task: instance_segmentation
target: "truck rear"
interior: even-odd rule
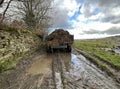
[[[46,37],[46,48],[47,52],[52,52],[56,49],[63,49],[67,51],[67,52],[71,52],[72,46],[74,40],[74,36],[69,34],[69,32],[62,29],[56,29],[56,30]]]

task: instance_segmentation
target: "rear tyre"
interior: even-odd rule
[[[51,46],[47,47],[46,51],[47,49],[47,53],[51,53],[51,47],[49,47]]]
[[[67,46],[67,51],[70,52],[71,52],[71,47],[69,46]]]

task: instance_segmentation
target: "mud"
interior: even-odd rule
[[[50,55],[43,55],[42,57],[38,58],[39,59],[35,61],[31,66],[28,71],[29,74],[33,75],[42,74],[46,74],[51,71],[50,68],[51,62],[52,64],[52,59]]]
[[[65,53],[57,52],[53,54],[47,54],[44,52],[37,52],[30,57],[26,59],[22,59],[18,64],[16,68],[7,72],[0,74],[0,85],[1,89],[120,89],[120,87],[118,83],[116,82],[110,77],[105,73],[99,69],[93,64],[87,60],[84,56],[75,51],[70,54],[71,53]]]

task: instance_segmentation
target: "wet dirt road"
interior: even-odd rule
[[[53,54],[47,54],[37,55],[33,56],[34,62],[32,62],[30,66],[26,68],[26,71],[22,73],[19,72],[18,76],[15,78],[13,78],[14,76],[6,79],[8,80],[7,82],[3,82],[0,84],[5,84],[8,86],[2,86],[2,89],[120,89],[120,86],[118,86],[118,83],[114,81],[111,77],[108,76],[94,65],[85,58],[85,57],[75,51],[71,53],[62,53],[58,52]]]

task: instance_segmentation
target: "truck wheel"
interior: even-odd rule
[[[50,53],[51,51],[51,47],[47,47],[46,51],[47,49],[47,53]]]
[[[49,48],[46,48],[47,53],[51,52],[49,50]]]
[[[67,48],[68,53],[69,52],[71,52],[71,47],[69,45]]]
[[[69,52],[71,52],[71,48],[69,48]]]
[[[53,53],[53,48],[51,48],[50,52]]]

